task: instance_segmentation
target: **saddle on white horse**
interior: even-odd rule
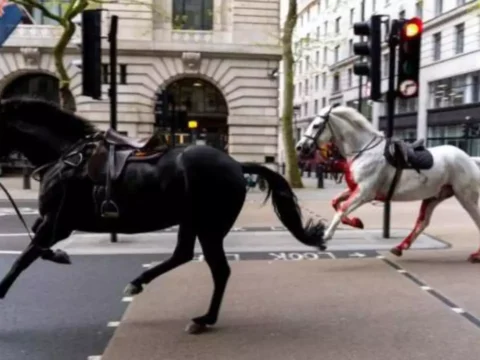
[[[412,143],[408,143],[400,139],[395,138],[387,139],[387,142],[384,154],[385,158],[389,164],[399,170],[410,169],[416,170],[418,173],[421,170],[427,170],[432,168],[434,164],[433,154],[425,147],[425,139],[418,139]]]

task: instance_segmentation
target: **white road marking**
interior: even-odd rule
[[[98,355],[94,355],[92,356],[88,356],[87,360],[101,360],[102,356]]]
[[[106,325],[109,327],[117,327],[121,324],[120,323],[119,321],[114,321],[110,322]]]
[[[133,297],[123,297],[122,300],[122,302],[131,302],[133,301]]]
[[[427,291],[432,290],[432,288],[428,286],[421,286],[421,289]]]
[[[0,254],[21,254],[21,251],[14,251],[4,250],[0,250]]]
[[[458,314],[462,314],[465,313],[465,310],[461,308],[452,308],[453,311]]]
[[[402,273],[406,273],[407,271],[403,269],[399,269],[398,271],[397,269],[397,272]]]

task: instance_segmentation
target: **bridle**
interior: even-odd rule
[[[330,114],[333,109],[340,104],[333,104],[325,115],[318,115],[324,120],[322,126],[319,127],[313,136],[308,135],[304,134],[303,136],[308,139],[313,141],[315,145],[310,152],[310,154],[319,149],[318,140],[321,135],[327,127],[332,135],[333,143],[335,143],[335,138],[337,137],[333,128],[330,122]],[[383,140],[383,138],[375,134],[369,142],[363,147],[359,150],[354,151],[350,154],[345,154],[345,158],[353,156],[352,161],[361,156],[364,152],[374,148],[380,144]],[[379,140],[376,143],[375,140]]]

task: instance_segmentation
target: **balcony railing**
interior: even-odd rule
[[[18,26],[10,36],[4,45],[5,46],[34,47],[53,47],[62,33],[62,29],[60,26],[52,25],[22,25],[24,24]],[[74,35],[73,40],[79,37],[79,32],[77,31]]]

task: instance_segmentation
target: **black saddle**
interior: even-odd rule
[[[129,162],[140,161],[156,161],[160,157],[164,155],[168,148],[163,138],[160,134],[155,134],[150,138],[143,140],[139,140],[122,135],[112,129],[108,129],[100,138],[87,163],[87,173],[90,179],[97,185],[105,187],[105,198],[101,205],[100,212],[102,217],[111,218],[119,218],[119,209],[116,203],[112,199],[112,186],[121,176],[126,166]]]
[[[426,148],[424,139],[418,139],[411,144],[399,139],[388,139],[385,148],[384,155],[388,163],[397,169],[403,170],[406,169],[412,169],[418,172],[421,170],[427,170],[432,168],[434,164],[433,154]]]

